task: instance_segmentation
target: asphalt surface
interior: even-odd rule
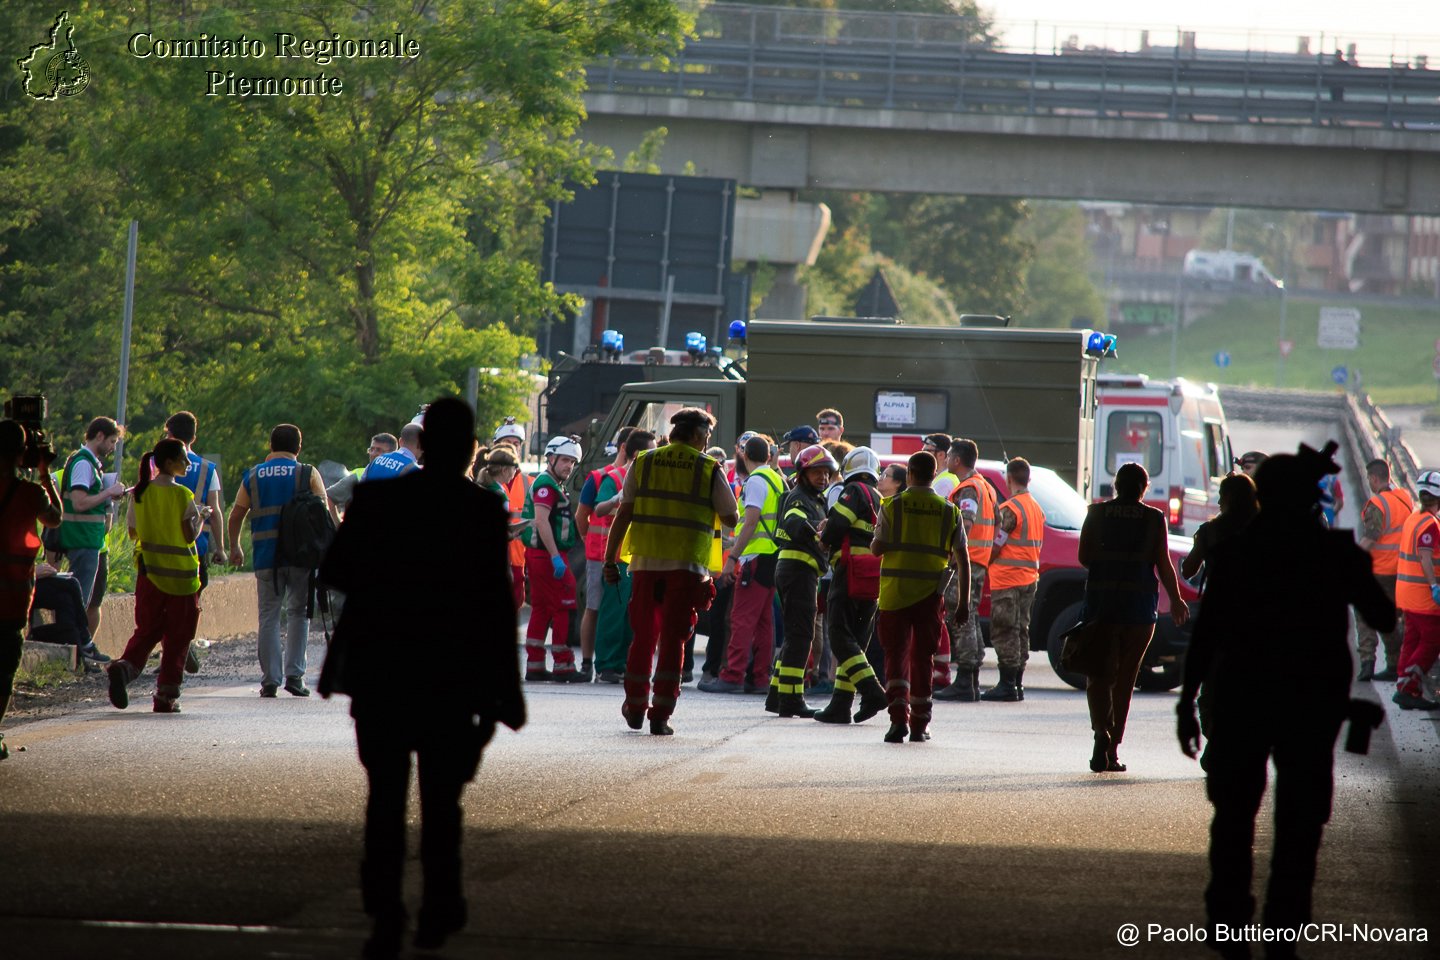
[[[1199,768],[1179,753],[1172,735],[1174,694],[1137,695],[1123,755],[1131,773],[1091,775],[1085,701],[1032,658],[1023,704],[938,704],[930,744],[884,745],[882,717],[848,728],[772,718],[757,697],[683,693],[670,739],[627,730],[620,716],[618,686],[528,686],[531,722],[520,734],[499,731],[467,796],[465,859],[472,923],[441,954],[450,957],[1195,957],[1212,955],[1194,943],[1147,943],[1149,923],[1180,929],[1201,925],[1209,810]],[[82,704],[74,714],[8,728],[12,757],[0,766],[0,955],[7,957],[354,957],[368,928],[359,903],[357,867],[365,787],[344,700],[258,699],[254,682],[206,683],[203,672],[178,717],[148,713],[148,676],[137,681],[130,710]],[[1336,811],[1322,854],[1315,919],[1385,928],[1422,926],[1435,917],[1440,755],[1434,719],[1395,711],[1366,756],[1339,756]],[[1319,943],[1302,957],[1435,957],[1433,944]],[[1121,947],[1116,932],[1126,922],[1140,926],[1141,945]],[[397,682],[423,682],[422,672],[397,669]],[[1268,804],[1258,831],[1261,849],[1268,847]],[[413,862],[408,883],[413,908],[420,878]]]

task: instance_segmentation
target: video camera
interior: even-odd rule
[[[35,469],[53,462],[56,458],[56,452],[50,444],[44,429],[44,422],[47,412],[47,401],[43,395],[16,395],[5,401],[3,407],[3,417],[18,422],[26,431],[26,446],[19,466],[28,469]]]

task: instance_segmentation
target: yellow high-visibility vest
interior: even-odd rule
[[[712,500],[712,489],[718,462],[686,444],[672,442],[665,446],[640,453],[632,469],[636,480],[636,493],[629,533],[632,550],[637,557],[681,561],[708,570],[715,536],[715,513]]]
[[[936,593],[942,588],[959,520],[957,508],[942,497],[925,487],[910,487],[898,496],[885,500],[881,508],[887,533],[881,564],[879,610],[895,610],[910,606]]]
[[[144,491],[141,499],[134,503],[136,533],[138,537],[140,560],[144,574],[156,588],[165,593],[178,596],[194,595],[200,588],[198,555],[193,541],[187,539],[181,521],[193,499],[192,491],[179,484],[157,484],[151,483]]]

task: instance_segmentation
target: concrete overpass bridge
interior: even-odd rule
[[[1337,62],[1333,56],[1147,47],[1133,53],[1065,47],[1052,52],[1012,52],[975,39],[976,24],[963,18],[712,5],[699,15],[698,34],[666,72],[624,56],[592,67],[583,137],[624,153],[634,149],[645,132],[663,124],[670,130],[661,166],[676,173],[689,160],[701,175],[730,177],[760,188],[818,188],[1121,200],[1155,203],[1440,214],[1440,71],[1402,61],[1375,65]]]

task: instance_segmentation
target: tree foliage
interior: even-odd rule
[[[1090,326],[1101,326],[1106,314],[1104,303],[1090,275],[1091,253],[1085,237],[1085,222],[1079,206],[1069,203],[1039,202],[1030,205],[1030,214],[1021,231],[1023,239],[1035,251],[1025,274],[1025,301],[1020,316],[1024,326],[1068,328],[1078,319]]]
[[[13,83],[0,89],[0,383],[11,390],[40,389],[51,395],[58,431],[70,439],[88,416],[113,412],[127,223],[141,223],[128,420],[145,439],[173,409],[190,408],[201,418],[201,449],[222,452],[234,469],[263,452],[270,425],[291,420],[305,431],[307,459],[356,460],[369,432],[397,428],[425,398],[462,391],[469,366],[485,369],[478,413],[483,423],[518,411],[528,387],[518,365],[540,320],[568,304],[538,278],[540,224],[567,181],[588,182],[601,154],[575,140],[583,114],[584,64],[624,48],[662,58],[676,48],[687,22],[667,0],[448,0],[304,0],[239,7],[217,0],[149,0],[141,4],[80,0],[69,5],[75,41],[94,78],[82,95],[53,102],[34,102]],[[415,58],[275,58],[274,34],[284,31],[306,38],[380,39],[403,33],[421,44]],[[166,39],[263,37],[272,48],[267,58],[138,59],[126,51],[126,39],[141,31]],[[209,70],[248,76],[312,76],[323,71],[346,85],[341,96],[207,96]],[[0,35],[38,43],[52,24],[50,7],[6,4],[0,12]]]

